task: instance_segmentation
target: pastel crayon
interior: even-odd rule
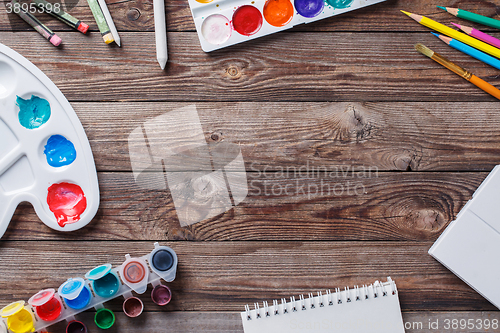
[[[59,8],[54,8],[54,4],[50,3],[45,0],[31,0],[32,3],[45,10],[45,12],[55,17],[69,26],[70,26],[85,34],[88,30],[89,26],[71,15],[65,12],[62,8],[58,7]]]
[[[87,0],[89,6],[92,12],[97,24],[104,41],[107,45],[115,41],[112,34],[97,0]]]
[[[46,39],[55,46],[59,46],[62,42],[61,38],[56,35],[52,30],[47,27],[42,23],[34,16],[28,12],[23,10],[21,6],[19,6],[19,10],[15,11],[18,15],[38,32]],[[18,4],[18,1],[12,0],[11,3],[14,7],[14,4]]]

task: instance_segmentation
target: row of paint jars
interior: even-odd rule
[[[60,286],[57,293],[52,289],[46,289],[39,292],[30,298],[26,306],[24,301],[13,302],[0,310],[0,316],[6,319],[6,327],[0,319],[0,333],[25,333],[34,332],[42,326],[46,327],[63,320],[69,321],[66,329],[66,333],[87,332],[86,326],[81,322],[74,320],[74,315],[91,308],[97,309],[94,319],[95,324],[102,329],[107,329],[113,326],[115,319],[114,313],[110,310],[103,307],[103,303],[119,296],[124,296],[123,311],[128,317],[138,317],[143,311],[144,305],[140,299],[132,295],[132,290],[142,295],[150,282],[153,286],[151,297],[155,304],[163,306],[170,302],[172,294],[170,288],[160,283],[160,279],[170,282],[175,279],[177,264],[177,256],[171,248],[155,244],[155,248],[147,257],[133,258],[126,254],[126,261],[119,267],[113,270],[111,264],[100,265],[85,274],[86,281],[82,278],[70,278]],[[145,259],[147,259],[154,274],[151,274]],[[37,325],[38,318],[47,325]]]

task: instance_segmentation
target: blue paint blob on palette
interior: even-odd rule
[[[2,107],[0,114],[0,236],[4,234],[16,208],[23,201],[30,202],[43,223],[52,228],[61,231],[73,231],[81,228],[90,222],[96,214],[99,204],[99,191],[95,166],[89,143],[83,128],[76,114],[67,100],[54,84],[36,67],[26,59],[6,46],[0,44],[0,100]]]
[[[75,148],[72,142],[68,140],[64,137],[60,135],[52,135],[48,140],[44,150],[48,164],[53,167],[60,167],[64,166],[69,165],[75,161],[77,153]]]

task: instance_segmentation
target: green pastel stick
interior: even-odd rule
[[[436,6],[459,18],[478,23],[495,28],[500,29],[500,21],[492,18],[481,15],[456,8]]]
[[[89,26],[71,15],[65,12],[62,8],[58,7],[59,8],[54,8],[54,4],[48,2],[44,0],[32,0],[30,1],[40,8],[45,10],[44,11],[70,26],[76,29],[85,34],[88,30]]]
[[[97,1],[98,0],[87,0],[87,1],[95,19],[101,34],[106,44],[110,44],[110,43],[114,42],[114,39],[109,27],[107,23],[100,7]]]

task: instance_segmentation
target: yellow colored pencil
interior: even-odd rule
[[[444,25],[428,18],[427,17],[403,11],[402,12],[421,24],[425,26],[462,42],[482,51],[498,58],[500,58],[500,49],[499,49],[465,34]]]

